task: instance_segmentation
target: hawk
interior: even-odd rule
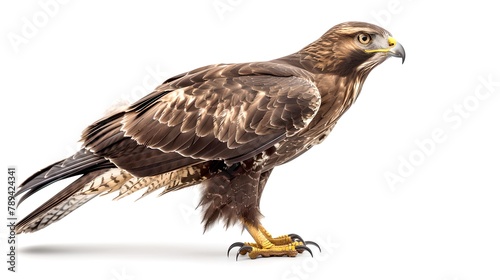
[[[406,58],[404,48],[383,28],[365,22],[346,22],[334,26],[318,39],[297,52],[277,59],[261,62],[209,65],[169,78],[151,93],[125,108],[111,113],[87,127],[82,134],[82,149],[73,155],[38,171],[21,184],[17,195],[21,195],[20,202],[56,181],[72,177],[77,178],[65,188],[21,220],[16,226],[16,233],[37,231],[61,219],[97,195],[116,193],[118,199],[144,189],[143,196],[162,188],[161,195],[195,185],[202,185],[201,204],[205,230],[219,220],[227,227],[239,223],[249,232],[255,242],[232,244],[229,249],[239,246],[239,255],[248,254],[251,259],[260,256],[294,256],[305,251],[312,252],[306,245],[317,243],[306,241],[294,234],[273,237],[261,224],[260,199],[267,181],[275,167],[289,162],[323,141],[343,114],[356,100],[370,71],[390,57]]]

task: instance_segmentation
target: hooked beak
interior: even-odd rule
[[[391,47],[389,51],[388,52],[389,55],[394,57],[398,57],[402,59],[402,63],[404,63],[405,59],[405,51],[403,47],[400,43],[395,42],[395,46]],[[392,39],[392,37],[389,38]]]
[[[364,51],[369,53],[378,52],[384,52],[388,54],[389,56],[398,57],[402,59],[402,63],[404,63],[405,59],[405,51],[402,45],[396,41],[393,37],[388,37],[388,42],[389,48],[370,50],[366,50]]]

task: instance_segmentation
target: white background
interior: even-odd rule
[[[492,1],[469,1],[465,4],[438,4],[434,1],[387,0],[371,1],[270,1],[220,0],[189,1],[40,1],[3,1],[0,8],[2,125],[1,168],[16,165],[20,182],[39,169],[75,152],[80,132],[120,99],[133,101],[168,77],[210,63],[269,60],[294,52],[316,39],[334,24],[351,20],[366,21],[386,27],[406,49],[407,59],[404,65],[397,59],[390,59],[371,73],[356,104],[342,119],[326,141],[298,159],[275,170],[262,199],[263,222],[273,234],[296,233],[323,245],[323,254],[314,249],[315,259],[305,254],[297,257],[234,261],[235,251],[227,259],[225,250],[232,242],[251,240],[236,227],[226,230],[220,225],[204,234],[196,207],[199,191],[194,188],[156,198],[151,196],[136,203],[132,197],[114,203],[111,196],[95,199],[63,220],[39,232],[18,236],[18,274],[7,272],[6,262],[0,268],[9,279],[191,279],[198,277],[225,279],[432,279],[446,280],[500,279],[500,133],[500,91],[498,10]],[[20,207],[18,214],[22,216],[66,185],[62,182],[52,186]],[[6,254],[6,226],[1,226],[2,255]],[[391,184],[385,178],[390,173],[402,180]],[[489,92],[480,79],[494,81]],[[1,191],[2,206],[6,203],[6,191]],[[437,141],[428,139],[440,131]]]

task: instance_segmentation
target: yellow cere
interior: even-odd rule
[[[392,37],[388,37],[388,42],[389,48],[379,49],[370,50],[366,50],[364,51],[368,53],[379,52],[389,52],[397,43],[396,39],[395,39]]]

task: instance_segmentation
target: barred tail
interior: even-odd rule
[[[147,189],[141,197],[163,188],[163,190],[160,195],[176,190],[197,184],[206,179],[211,175],[213,170],[210,169],[210,163],[206,162],[197,165],[182,167],[167,173],[154,176],[144,177],[136,177],[124,170],[116,167],[91,171],[85,174],[62,190],[50,199],[20,221],[16,226],[16,233],[29,232],[34,232],[43,228],[63,218],[76,209],[97,196],[111,193],[116,191],[119,195],[114,199],[120,199],[142,189]],[[29,187],[30,191],[25,196],[35,192],[56,180],[51,180],[52,177],[48,176],[45,180],[46,184],[32,183],[34,180],[42,181],[43,173],[48,174],[47,168],[32,176],[33,180],[28,179],[22,190]],[[67,172],[61,170],[50,174],[66,174]],[[63,165],[58,162],[55,166],[64,169]],[[70,168],[76,170],[72,164],[69,164]]]
[[[94,171],[84,175],[69,185],[20,221],[16,226],[16,233],[29,232],[34,232],[44,228],[49,225],[63,218],[76,209],[101,193],[105,192],[109,192],[117,189],[130,180],[132,176],[128,173],[117,168]]]

